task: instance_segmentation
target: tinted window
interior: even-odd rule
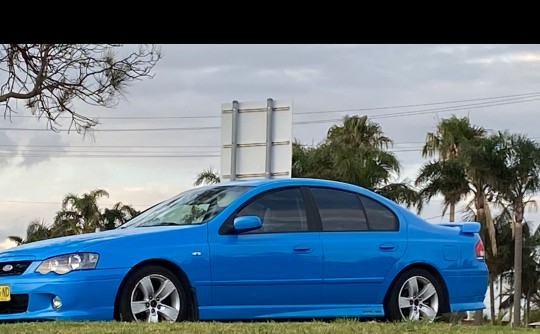
[[[311,188],[311,192],[318,207],[322,223],[323,231],[359,231],[368,229],[366,217],[359,198],[357,194],[339,190],[320,188]]]
[[[360,196],[365,209],[369,223],[369,230],[382,231],[397,230],[398,226],[397,219],[393,212],[385,206],[374,200],[364,196]]]
[[[273,191],[259,197],[242,209],[236,216],[256,215],[260,218],[263,224],[262,228],[246,233],[261,233],[286,232],[307,231],[308,227],[304,202],[300,190],[296,188]]]

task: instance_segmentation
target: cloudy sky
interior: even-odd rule
[[[402,178],[413,178],[424,161],[419,151],[428,131],[433,131],[438,120],[452,115],[469,116],[472,123],[494,131],[506,129],[540,139],[540,85],[540,45],[163,45],[164,58],[155,66],[155,78],[134,83],[129,89],[128,98],[113,110],[82,106],[79,111],[100,121],[92,137],[74,133],[44,131],[47,123],[34,117],[20,105],[15,118],[0,118],[0,249],[13,246],[5,239],[10,235],[24,235],[27,226],[35,217],[51,223],[63,197],[69,193],[81,194],[97,188],[108,190],[110,197],[99,202],[105,207],[121,201],[142,209],[191,187],[197,173],[209,167],[220,168],[220,104],[233,101],[264,101],[268,98],[293,101],[293,136],[305,144],[319,143],[331,125],[346,114],[369,115],[395,142],[394,149],[403,166]],[[435,200],[421,215],[434,223],[448,218],[440,216],[440,202]],[[528,213],[530,219],[540,220],[540,214]],[[197,130],[198,126],[212,129]]]

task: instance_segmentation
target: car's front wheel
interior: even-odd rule
[[[386,316],[391,320],[408,320],[413,321],[422,320],[433,321],[436,317],[441,315],[442,308],[445,304],[445,298],[441,284],[437,278],[427,270],[419,268],[414,268],[401,273],[392,286],[387,297],[385,307]]]
[[[130,274],[122,286],[119,296],[119,315],[121,320],[128,321],[143,321],[148,322],[171,321],[180,321],[186,319],[187,313],[187,301],[185,292],[181,283],[174,273],[167,269],[156,265],[150,265],[141,268]]]

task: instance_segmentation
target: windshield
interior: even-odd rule
[[[199,224],[206,222],[212,219],[235,200],[239,196],[246,191],[252,188],[248,186],[216,186],[212,187],[196,188],[182,193],[170,199],[160,203],[148,209],[125,224],[121,228],[153,226],[169,226]]]

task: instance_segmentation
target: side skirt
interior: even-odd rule
[[[282,306],[266,305],[217,306],[205,306],[199,307],[199,320],[230,320],[253,319],[276,318],[313,318],[336,317],[384,317],[384,310],[382,305],[375,304],[373,305],[286,305]]]

